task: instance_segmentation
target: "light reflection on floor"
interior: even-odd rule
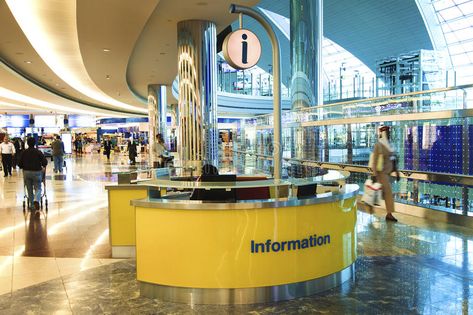
[[[0,312],[10,313],[14,310],[20,313],[34,312],[95,313],[183,313],[221,314],[229,313],[284,314],[332,313],[336,314],[429,313],[448,314],[467,313],[473,310],[473,231],[469,229],[398,214],[399,223],[386,223],[382,217],[362,212],[358,212],[357,237],[359,258],[356,264],[356,280],[337,288],[316,296],[276,304],[234,307],[191,306],[163,302],[139,297],[132,261],[110,260],[110,248],[108,244],[108,219],[104,186],[116,179],[111,171],[127,169],[126,156],[112,157],[112,164],[106,164],[102,155],[94,154],[68,160],[67,176],[57,178],[48,172],[49,213],[38,221],[24,216],[21,205],[23,190],[20,173],[16,172],[12,178],[1,178],[0,245],[0,295]],[[232,166],[228,163],[223,166],[231,172]]]

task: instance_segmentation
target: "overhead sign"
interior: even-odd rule
[[[225,60],[234,68],[237,69],[242,70],[250,68],[256,65],[261,55],[261,45],[257,36],[252,32],[246,29],[238,29],[227,36],[224,41],[223,46],[223,52]]]
[[[0,127],[10,127],[15,128],[28,127],[29,125],[29,115],[0,115]]]

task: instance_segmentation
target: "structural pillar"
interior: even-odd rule
[[[318,105],[322,105],[323,101],[322,55],[323,23],[322,0],[291,0],[290,5],[290,38],[291,60],[292,71],[291,88],[291,93],[292,109]]]
[[[323,103],[322,55],[323,21],[323,15],[322,0],[290,0],[290,31],[291,67],[292,72],[291,87],[291,97],[292,109],[296,109],[324,104]],[[319,127],[297,127],[293,132],[292,155],[294,158],[302,160],[317,160],[319,155]],[[307,175],[302,170],[298,172],[298,177],[304,177]]]
[[[216,27],[213,22],[198,20],[181,21],[177,24],[178,42],[178,60],[179,94],[178,106],[179,110],[179,130],[178,151],[182,166],[187,167],[195,167],[198,173],[205,162],[218,167],[218,137],[217,114],[217,76]]]
[[[164,139],[166,137],[165,133],[166,129],[166,111],[167,107],[166,94],[166,86],[158,84],[152,84],[148,86],[148,116],[149,132],[148,136],[149,148],[149,161],[151,166],[158,161],[156,134],[162,134]]]

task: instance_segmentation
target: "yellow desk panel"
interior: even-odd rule
[[[110,190],[108,191],[109,201],[109,215],[110,241],[112,246],[135,246],[135,207],[130,205],[130,201],[134,199],[138,199],[147,197],[148,188],[143,186],[143,189],[138,189],[134,188],[128,190],[124,189]]]
[[[167,209],[136,207],[137,279],[145,282],[171,286],[201,288],[240,288],[270,286],[304,281],[322,277],[339,271],[351,265],[356,260],[356,214],[355,197],[344,200],[305,206],[241,210],[195,210]]]

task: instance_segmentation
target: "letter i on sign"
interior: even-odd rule
[[[247,61],[248,43],[247,44],[246,40],[248,36],[246,34],[242,34],[242,40],[243,38],[242,45],[242,62],[243,64],[247,64],[248,63]]]

